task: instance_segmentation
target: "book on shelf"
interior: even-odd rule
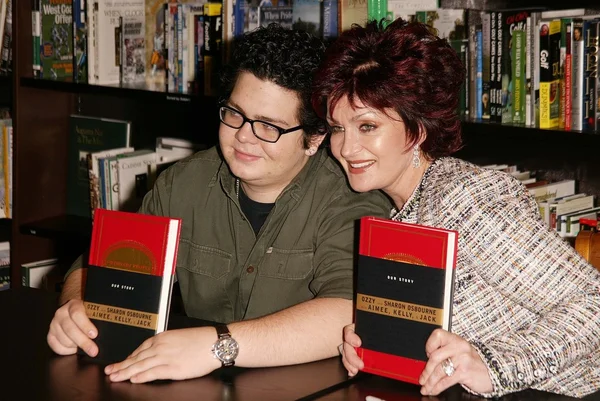
[[[11,276],[10,253],[10,242],[6,241],[0,243],[0,291],[5,290],[10,288]]]
[[[91,217],[93,217],[95,209],[102,207],[104,192],[100,190],[104,186],[100,179],[100,172],[99,159],[102,159],[118,155],[124,153],[133,152],[135,148],[129,147],[124,147],[120,148],[116,148],[89,153],[87,154],[90,192],[90,205]]]
[[[52,80],[65,81],[73,81],[73,37],[72,0],[41,0],[40,13],[40,73],[43,78]]]
[[[43,284],[44,278],[50,275],[55,275],[59,274],[58,269],[59,269],[58,260],[59,259],[53,258],[27,263],[21,265],[21,283],[23,287],[39,288],[43,288]]]
[[[67,167],[67,214],[87,217],[91,217],[90,190],[90,180],[88,158],[88,153],[98,152],[104,150],[123,147],[129,147],[131,125],[129,121],[93,117],[78,115],[70,115],[70,126]]]
[[[181,219],[99,209],[95,212],[84,297],[84,303],[87,315],[98,329],[98,335],[95,340],[99,349],[98,355],[92,359],[104,363],[109,363],[123,360],[144,341],[154,335],[166,330],[172,287],[175,275],[177,252],[181,223]]]
[[[451,329],[453,283],[458,243],[458,232],[449,230],[371,217],[363,217],[360,222],[359,252],[357,270],[355,328],[363,343],[356,351],[364,363],[364,371],[416,384],[426,364],[425,344],[430,335],[436,328]]]

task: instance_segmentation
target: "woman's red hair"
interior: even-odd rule
[[[457,112],[460,89],[465,77],[465,69],[455,50],[451,48],[447,41],[434,35],[425,24],[411,23],[399,19],[384,27],[383,22],[371,21],[364,27],[356,25],[344,32],[327,50],[324,61],[316,74],[314,82],[313,106],[323,117],[330,106],[330,114],[340,99],[346,95],[352,105],[357,98],[367,106],[383,111],[387,109],[394,109],[405,123],[409,144],[416,143],[421,127],[427,132],[427,138],[420,147],[430,159],[450,155],[461,147],[461,125]]]

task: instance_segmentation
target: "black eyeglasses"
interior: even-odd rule
[[[251,124],[252,131],[257,138],[265,142],[274,143],[278,141],[281,135],[296,131],[304,127],[301,125],[287,129],[284,129],[270,123],[259,120],[253,120],[249,119],[239,111],[228,106],[221,105],[219,109],[219,113],[220,121],[231,128],[239,129],[247,122]]]

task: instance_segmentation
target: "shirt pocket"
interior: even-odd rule
[[[186,240],[181,240],[179,246],[177,268],[186,270],[192,273],[203,275],[219,280],[226,276],[230,273],[232,255],[218,249],[205,246],[196,245]]]
[[[264,258],[259,269],[258,275],[261,277],[288,280],[305,280],[313,271],[313,249],[290,250],[286,249],[271,248]]]
[[[187,241],[180,241],[177,268],[177,275],[186,312],[188,316],[211,321],[228,322],[232,320],[234,315],[233,305],[228,295],[227,288],[227,279],[232,267],[232,256],[218,249],[209,247],[196,245]]]

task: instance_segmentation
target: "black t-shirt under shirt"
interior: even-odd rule
[[[259,203],[249,198],[245,193],[240,184],[239,193],[239,200],[242,211],[250,223],[256,235],[257,235],[273,207],[276,203]]]

